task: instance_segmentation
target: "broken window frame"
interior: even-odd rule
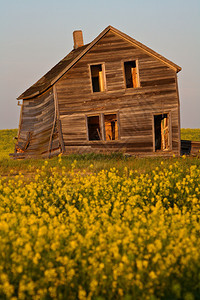
[[[119,116],[119,112],[117,111],[112,112],[108,111],[110,112],[104,112],[91,114],[87,114],[86,116],[86,120],[87,136],[87,140],[90,142],[103,142],[101,141],[108,142],[114,142],[120,140],[120,127]],[[105,120],[104,116],[108,116],[106,115],[116,115],[117,123],[117,130],[118,138],[113,140],[106,140]],[[88,124],[89,126],[88,119],[88,118],[92,117],[96,117],[97,116],[99,117],[100,135],[101,138],[98,140],[90,140],[89,137],[89,129]]]
[[[128,60],[124,60],[122,61],[123,67],[124,83],[125,89],[128,90],[139,88],[141,87],[140,83],[139,68],[139,63],[138,59],[130,59]],[[136,81],[137,81],[135,88],[134,85],[133,81],[132,79],[133,87],[127,87],[127,80],[125,67],[125,63],[132,63],[130,62],[135,62],[136,77]]]
[[[152,131],[153,139],[153,152],[159,152],[159,151],[163,152],[167,152],[172,150],[172,137],[171,120],[171,112],[168,111],[168,112],[165,111],[163,112],[154,113],[152,116],[152,123],[153,133]],[[155,116],[159,116],[160,115],[167,115],[168,121],[168,141],[169,145],[168,149],[162,149],[162,143],[160,149],[156,149],[156,144],[155,137],[156,139],[155,130]],[[161,144],[162,142],[162,133],[161,135]]]
[[[105,68],[105,63],[103,62],[98,62],[100,63],[95,63],[89,64],[89,72],[90,76],[91,88],[91,93],[94,94],[102,93],[107,91],[106,81]],[[92,67],[95,66],[99,66],[97,65],[101,65],[102,71],[102,75],[103,89],[98,91],[94,91],[92,76]]]
[[[87,131],[87,140],[91,142],[97,142],[102,141],[102,135],[103,137],[101,122],[101,114],[93,114],[91,115],[87,115],[86,118],[86,123],[87,127],[86,125]],[[90,135],[89,124],[88,119],[93,117],[98,117],[99,119],[99,130],[100,128],[99,133],[97,130],[97,133],[99,137],[99,139],[90,139]]]
[[[104,139],[106,141],[115,141],[119,140],[119,120],[118,111],[117,113],[115,112],[109,112],[107,113],[103,113],[103,125],[104,129],[103,127]],[[117,131],[117,138],[111,139],[106,139],[106,128],[105,124],[106,122],[105,117],[108,116],[112,116],[110,115],[115,115],[116,117],[116,123],[114,124],[117,124],[117,129],[115,126],[115,132],[114,134],[115,136]]]

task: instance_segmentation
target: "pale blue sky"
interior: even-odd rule
[[[19,119],[19,109],[16,98],[50,69],[73,48],[72,32],[77,29],[82,29],[85,43],[92,41],[106,26],[111,25],[131,36],[182,67],[182,71],[178,74],[181,109],[181,127],[186,128],[200,128],[200,4],[200,0],[105,0],[97,1],[91,0],[77,1],[59,0],[0,0],[0,89],[1,93],[0,100],[0,129],[17,128]]]

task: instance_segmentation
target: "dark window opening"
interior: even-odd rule
[[[168,114],[161,114],[159,115],[155,115],[154,118],[154,122],[155,140],[155,150],[162,150],[164,151],[169,150],[169,119]]]
[[[126,83],[126,88],[135,88],[139,86],[139,81],[138,77],[136,61],[127,61],[129,62],[124,62],[125,77]]]
[[[105,136],[106,140],[117,140],[118,138],[118,132],[117,115],[115,114],[111,114],[107,115],[104,115],[105,132]]]
[[[88,129],[88,133],[89,141],[100,140],[101,140],[101,134],[99,120],[99,116],[90,116],[92,117],[87,117]]]
[[[92,85],[93,92],[101,92],[105,90],[103,74],[102,65],[100,64],[98,65],[91,65],[90,67],[91,71]]]

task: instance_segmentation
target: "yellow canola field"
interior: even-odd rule
[[[200,170],[194,165],[183,171],[180,160],[166,168],[164,162],[150,173],[140,174],[135,170],[124,169],[123,176],[114,168],[108,171],[103,170],[96,174],[92,171],[91,165],[91,172],[80,172],[76,170],[76,162],[72,165],[71,172],[66,172],[65,167],[57,169],[48,167],[47,160],[31,181],[24,180],[23,175],[0,179],[0,299],[7,299],[112,299],[148,299],[152,300],[161,299],[182,299],[189,300],[200,299]],[[59,163],[63,164],[60,157]]]

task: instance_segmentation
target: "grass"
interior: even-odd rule
[[[148,172],[160,165],[160,164],[163,159],[162,157],[152,158],[146,158],[124,157],[121,153],[116,153],[107,155],[90,153],[92,154],[86,154],[78,155],[74,154],[63,157],[63,163],[68,170],[70,170],[72,162],[73,163],[75,159],[77,162],[77,167],[81,170],[85,169],[86,170],[91,171],[90,165],[93,164],[93,171],[98,172],[103,169],[107,170],[114,167],[118,169],[120,173],[123,171],[125,166],[129,169],[137,169],[141,173]],[[11,129],[9,130],[0,130],[0,175],[7,176],[10,172],[10,170],[13,170],[13,175],[16,175],[20,173],[25,174],[29,177],[36,172],[36,170],[41,168],[44,162],[43,159],[15,160],[10,159],[9,153],[13,153],[15,141],[14,138],[17,134],[17,129]],[[200,140],[200,129],[182,129],[181,133],[182,135],[182,139],[193,139],[193,141],[195,137]],[[188,157],[184,160],[182,160],[182,164],[189,167],[193,164],[200,164],[198,158]],[[56,157],[49,160],[49,168],[58,166],[58,158]],[[165,160],[166,166],[170,165],[172,161],[179,160],[182,158],[170,158]]]
[[[5,130],[0,130],[0,160],[4,159],[5,158],[9,158],[9,153],[13,153],[14,151],[14,147],[16,140],[13,138],[17,136],[17,129],[7,129]]]
[[[14,146],[13,138],[18,130],[1,130],[0,163],[0,281],[0,299],[66,299],[89,300],[118,299],[177,300],[181,299],[190,300],[200,299],[199,275],[200,270],[199,211],[200,159],[196,157],[144,158],[126,157],[119,153],[107,155],[99,154],[91,154],[60,156],[47,160],[38,159],[16,160],[9,159],[9,153],[13,152]]]
[[[186,128],[188,129],[181,129],[181,139],[184,140],[199,141],[200,141],[200,129],[192,129]]]

